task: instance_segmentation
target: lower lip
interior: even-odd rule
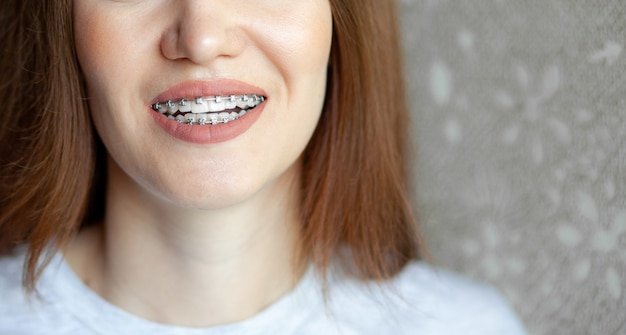
[[[162,114],[149,109],[156,123],[166,132],[173,137],[183,141],[195,144],[210,144],[224,142],[235,138],[246,132],[255,122],[260,116],[265,106],[265,102],[251,110],[243,116],[235,120],[226,123],[214,125],[190,125],[169,119]]]

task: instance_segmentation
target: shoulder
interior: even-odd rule
[[[14,306],[18,305],[17,302],[25,301],[25,297],[26,297],[22,288],[22,278],[24,258],[24,250],[20,249],[11,254],[0,256],[0,298],[0,319],[15,309]]]
[[[51,296],[47,294],[48,290],[44,282],[40,290],[28,295],[22,286],[23,267],[25,256],[25,249],[19,249],[11,255],[0,256],[0,334],[12,334],[16,335],[27,334],[69,334],[70,323],[66,322],[64,315],[58,304],[51,300]]]
[[[425,263],[415,262],[407,266],[403,271],[390,281],[381,285],[360,283],[347,281],[337,286],[337,298],[333,303],[333,312],[338,315],[339,319],[350,320],[365,329],[376,329],[379,334],[461,334],[499,335],[504,334],[517,335],[526,333],[520,321],[506,302],[496,290],[489,286],[475,282],[446,270],[435,268]]]
[[[525,332],[521,323],[508,304],[496,289],[490,286],[470,280],[447,270],[435,268],[425,263],[420,262],[409,265],[398,277],[395,284],[401,293],[430,314],[433,324],[450,327],[465,334],[524,334]]]

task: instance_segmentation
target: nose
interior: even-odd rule
[[[163,33],[160,46],[162,54],[168,59],[177,60],[186,59],[196,64],[207,65],[217,58],[234,57],[241,53],[245,46],[245,40],[238,26],[238,19],[235,7],[222,5],[223,1],[187,0],[177,0],[172,2],[171,10],[167,14],[171,17],[175,16],[168,28]]]

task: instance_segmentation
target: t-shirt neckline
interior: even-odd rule
[[[108,302],[84,284],[75,273],[59,251],[42,276],[39,288],[44,299],[49,295],[56,297],[51,301],[57,301],[80,322],[97,333],[106,334],[129,334],[192,335],[242,334],[259,333],[283,333],[287,324],[295,326],[302,323],[308,316],[308,311],[316,310],[315,306],[324,303],[320,293],[321,287],[311,266],[295,288],[269,306],[250,318],[239,322],[204,328],[191,328],[158,323],[138,317]]]

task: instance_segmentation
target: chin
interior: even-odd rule
[[[186,209],[211,210],[226,209],[246,202],[254,198],[264,187],[263,183],[252,181],[244,182],[244,178],[239,178],[236,182],[232,182],[178,183],[172,187],[164,187],[165,185],[154,188],[151,193],[159,199],[163,206],[168,206]]]

